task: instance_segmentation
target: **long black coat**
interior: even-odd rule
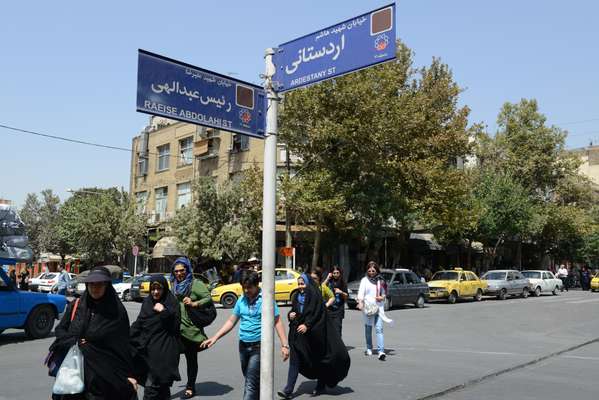
[[[153,308],[157,302],[153,300],[151,294],[145,298],[138,317],[131,327],[131,344],[133,349],[135,372],[139,382],[144,386],[149,372],[152,376],[153,384],[163,386],[171,386],[173,382],[181,380],[178,369],[180,356],[178,339],[180,324],[180,316],[179,305],[176,298],[168,289],[168,284],[164,277],[161,275],[151,280],[150,285],[157,280],[163,287],[163,295],[159,302],[166,308],[158,314]]]
[[[65,352],[81,339],[86,339],[86,344],[79,346],[84,358],[84,374],[85,392],[95,396],[94,398],[116,400],[129,400],[135,396],[134,388],[126,378],[133,377],[133,366],[129,343],[129,321],[126,310],[118,298],[114,288],[109,284],[103,297],[99,301],[95,301],[85,292],[82,297],[76,311],[73,321],[71,321],[71,315],[75,302],[69,304],[63,317],[59,324],[55,329],[56,339],[49,349],[55,352]]]
[[[308,379],[317,379],[330,387],[334,387],[347,376],[351,362],[348,352],[338,332],[331,323],[327,315],[320,289],[313,281],[309,280],[306,284],[304,305],[301,312],[297,294],[292,301],[292,311],[297,314],[296,318],[290,322],[289,333],[289,341],[293,354],[298,360],[300,373]],[[303,323],[309,328],[305,334],[297,333],[297,327]]]

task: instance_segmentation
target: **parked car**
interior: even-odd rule
[[[530,282],[530,293],[537,297],[543,293],[549,292],[556,296],[559,290],[563,290],[563,284],[561,279],[556,278],[551,271],[539,270],[526,270],[521,272]]]
[[[499,300],[504,300],[509,296],[520,296],[524,298],[528,297],[530,288],[530,283],[528,279],[517,270],[492,270],[485,273],[485,274],[480,278],[487,281],[487,288],[485,292],[486,295],[496,296]]]
[[[4,270],[0,267],[0,333],[9,328],[24,329],[27,335],[32,338],[40,338],[47,337],[53,328],[55,319],[59,319],[64,311],[67,301],[65,296],[60,295],[37,293],[26,291],[19,291],[14,285]]]
[[[592,292],[599,290],[599,272],[597,272],[593,277],[591,280],[590,287]]]
[[[444,270],[436,272],[428,283],[430,292],[429,297],[431,300],[438,299],[447,299],[448,303],[452,304],[456,302],[458,298],[473,297],[475,301],[480,301],[487,287],[486,281],[479,279],[476,274],[470,271],[465,271],[461,268],[455,268],[452,270]]]
[[[40,279],[37,287],[37,291],[42,292],[47,292],[45,293],[51,292],[51,290],[54,285],[57,281],[58,273],[56,272],[48,272],[50,273],[46,273],[44,277]]]
[[[143,273],[134,277],[131,283],[130,292],[131,297],[133,301],[140,301],[144,298],[142,298],[140,293],[141,285],[145,280],[149,280],[150,275],[148,274]]]
[[[278,268],[275,271],[275,301],[279,301],[290,302],[297,289],[297,279],[300,275],[298,272],[292,269]],[[243,293],[241,284],[236,283],[214,287],[211,292],[212,300],[216,303],[222,304],[224,308],[232,308],[235,304],[237,300]],[[260,276],[262,271],[257,271]]]
[[[382,269],[381,273],[388,285],[388,294],[385,300],[385,311],[394,307],[409,304],[413,304],[415,307],[422,308],[429,297],[429,288],[427,284],[422,282],[415,273],[407,269]],[[348,295],[347,302],[348,308],[353,309],[357,307],[358,301],[357,297],[360,283],[360,280],[348,283]]]
[[[48,288],[42,283],[39,288],[40,291],[44,292],[48,291],[48,292],[56,294],[58,290],[58,279],[59,273],[56,273],[56,275],[52,280],[47,282],[48,285],[51,285],[49,290],[45,290]],[[68,273],[69,277],[69,283],[77,278],[77,275],[73,273]],[[67,291],[69,286],[70,285],[67,285]]]
[[[130,290],[133,278],[130,276],[126,277],[123,277],[123,281],[119,283],[113,283],[113,287],[114,287],[117,294],[123,301],[132,301],[131,292]]]
[[[29,282],[29,290],[34,292],[38,291],[39,283],[40,285],[41,280],[45,278],[47,274],[45,271],[44,273],[40,273],[37,277],[31,278]]]

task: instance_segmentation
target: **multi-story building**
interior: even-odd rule
[[[581,166],[579,168],[579,172],[583,175],[589,178],[595,185],[599,185],[599,146],[591,144],[587,147],[580,148],[571,150],[571,152],[575,154],[579,157],[582,162]]]

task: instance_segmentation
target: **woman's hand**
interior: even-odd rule
[[[342,294],[344,293],[341,289],[337,288],[334,289],[335,294]]]
[[[183,304],[187,306],[192,306],[193,303],[190,297],[185,297],[183,300]]]
[[[303,334],[307,332],[308,328],[305,324],[298,325],[297,332]]]
[[[133,377],[128,377],[127,379],[131,384],[136,392],[137,392],[138,388],[138,384],[136,380],[137,379],[131,378]]]
[[[375,298],[377,302],[381,302],[384,301],[385,297],[383,296],[376,296]]]
[[[297,314],[294,312],[290,312],[288,318],[290,319],[288,320],[293,320],[295,319]]]
[[[363,302],[359,302],[357,306],[357,307],[359,310],[363,310],[364,307]]]
[[[281,350],[282,360],[285,361],[289,358],[290,351],[288,347],[282,347]]]
[[[79,345],[82,346],[86,344],[87,342],[85,338],[83,338],[79,340]]]
[[[217,339],[213,337],[203,341],[200,345],[201,348],[209,348],[213,346],[216,343]]]
[[[163,311],[166,308],[160,303],[156,303],[153,308],[153,310],[159,313]]]

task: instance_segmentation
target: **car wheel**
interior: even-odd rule
[[[558,291],[559,289],[557,285],[552,292],[552,295],[556,296],[558,293]]]
[[[233,308],[237,300],[237,296],[233,293],[226,293],[226,294],[222,296],[221,301],[222,306],[225,308]]]
[[[423,308],[425,304],[425,299],[423,295],[419,295],[417,300],[415,304],[415,307],[419,308]]]
[[[457,294],[455,291],[452,291],[447,299],[447,301],[449,304],[453,304],[456,303],[458,295]]]
[[[123,301],[129,302],[132,301],[132,297],[129,290],[126,290],[123,294]]]
[[[47,337],[51,332],[54,322],[54,313],[51,307],[47,305],[43,305],[34,309],[28,317],[25,327],[25,332],[30,338],[37,339]]]
[[[527,298],[529,295],[529,290],[528,288],[524,288],[521,296],[523,297],[521,298]]]
[[[384,303],[384,309],[385,311],[389,311],[392,307],[392,301],[390,297],[386,297]]]
[[[483,293],[481,289],[477,289],[476,295],[474,296],[474,300],[477,301],[481,301],[482,299]]]
[[[541,293],[541,289],[538,285],[535,289],[534,294],[533,292],[534,297],[539,297]]]
[[[497,297],[498,297],[499,300],[505,300],[507,296],[507,292],[506,289],[502,289]]]

